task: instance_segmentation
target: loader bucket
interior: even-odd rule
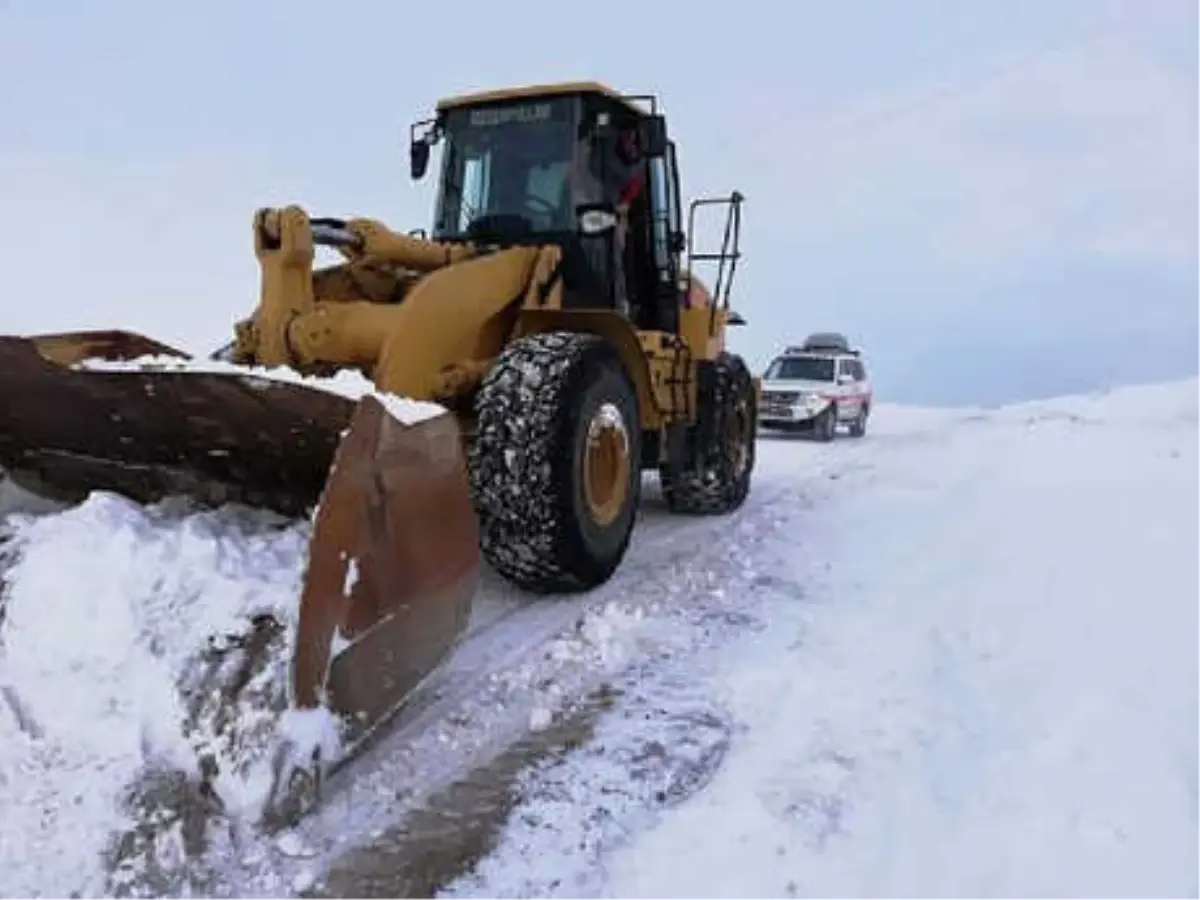
[[[185,495],[209,506],[233,502],[270,509],[289,517],[303,516],[317,503],[342,432],[354,413],[355,400],[302,385],[224,372],[131,369],[116,371],[71,369],[83,358],[131,359],[150,354],[186,357],[183,353],[127,331],[33,337],[0,337],[0,466],[21,486],[59,501],[78,502],[93,490],[109,490],[146,504],[173,495]]]
[[[452,649],[466,626],[479,575],[478,530],[469,495],[458,425],[449,413],[408,426],[391,416],[375,397],[363,397],[338,451],[316,516],[301,599],[292,678],[293,703],[302,709],[322,705],[347,718],[352,741],[385,719]]]
[[[82,500],[92,489],[110,490],[144,503],[183,494],[205,504],[232,502],[267,508],[291,518],[306,518],[316,509],[302,586],[292,670],[292,704],[304,709],[323,704],[366,731],[380,722],[448,653],[465,627],[479,575],[477,525],[470,502],[458,424],[450,413],[407,426],[370,393],[359,401],[313,387],[239,373],[135,368],[116,370],[71,368],[85,358],[134,359],[147,355],[187,355],[139,335],[120,331],[0,338],[0,467],[26,489],[68,502]]]

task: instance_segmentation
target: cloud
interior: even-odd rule
[[[1196,258],[1196,108],[1192,88],[1152,60],[1111,39],[1039,63],[981,90],[970,104],[940,118],[947,152],[940,154],[945,187],[959,198],[955,214],[936,226],[933,244],[941,260],[959,264],[1002,264],[1015,258],[1092,256],[1154,265],[1188,263]]]
[[[878,360],[881,385],[907,399],[967,400],[972,396],[1011,397],[1014,390],[1070,390],[1120,377],[1174,377],[1196,366],[1197,126],[1194,41],[1196,9],[1163,3],[1125,6],[1125,13],[1061,33],[1056,43],[982,55],[972,62],[943,66],[947,73],[924,84],[850,97],[838,112],[811,121],[775,116],[755,139],[747,181],[748,255],[737,303],[759,328],[737,338],[739,347],[763,362],[789,334],[839,327],[863,342]],[[1129,354],[1127,336],[1134,336],[1144,350]],[[953,390],[944,386],[946,366],[954,370]],[[1004,383],[1003,372],[1023,374]]]
[[[1051,257],[1114,256],[1151,265],[1188,263],[1196,258],[1197,126],[1194,82],[1145,50],[1111,32],[992,76],[948,82],[949,94],[926,88],[862,102],[828,126],[776,124],[764,141],[757,181],[777,180],[802,212],[793,218],[796,242],[894,228],[897,239],[936,266],[1005,268]]]

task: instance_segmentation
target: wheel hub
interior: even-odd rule
[[[612,403],[604,403],[589,422],[583,461],[583,479],[584,496],[590,516],[598,524],[607,525],[616,519],[625,504],[631,464],[629,456],[629,435],[620,409]]]

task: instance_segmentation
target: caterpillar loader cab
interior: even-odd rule
[[[676,149],[655,96],[622,96],[596,83],[575,83],[482,93],[441,101],[435,117],[413,125],[410,155],[414,179],[427,175],[431,147],[443,147],[433,230],[434,240],[492,246],[555,246],[562,253],[536,301],[521,308],[517,331],[524,334],[556,324],[583,334],[598,334],[626,354],[622,360],[641,395],[641,467],[662,469],[668,502],[679,511],[720,511],[740,504],[744,489],[737,487],[724,499],[702,489],[686,473],[719,446],[714,429],[735,424],[700,411],[697,395],[707,396],[731,377],[744,386],[743,361],[725,351],[725,326],[744,323],[729,307],[729,296],[739,254],[742,195],[692,201],[684,231]],[[711,254],[695,251],[695,213],[705,206],[723,206],[726,214],[720,248]],[[716,279],[713,293],[692,274],[696,263],[716,263]],[[738,413],[739,427],[755,428]],[[642,358],[632,352],[636,338]]]
[[[180,494],[207,505],[231,502],[267,507],[312,529],[290,651],[289,707],[326,707],[340,717],[350,746],[392,714],[453,648],[466,627],[482,558],[507,580],[536,594],[587,590],[616,572],[630,542],[645,470],[657,471],[668,509],[680,514],[720,514],[737,510],[748,494],[754,459],[758,388],[742,359],[726,347],[731,282],[739,257],[741,195],[692,202],[684,229],[676,149],[654,97],[624,97],[597,83],[568,83],[448,98],[410,132],[410,174],[427,177],[437,149],[435,207],[429,232],[399,232],[375,219],[313,217],[301,206],[259,209],[250,224],[261,275],[257,303],[226,347],[204,360],[134,333],[113,331],[0,338],[0,468],[22,486],[74,503],[99,488],[145,503]],[[705,205],[726,208],[718,250],[696,251],[694,216]],[[269,637],[234,644],[261,653],[285,628],[257,619],[246,628]],[[697,263],[716,264],[712,288],[693,274]],[[341,260],[315,267],[318,247],[331,248]]]
[[[562,248],[563,309],[617,309],[631,303],[637,328],[676,331],[682,231],[678,213],[678,178],[662,115],[642,113],[628,101],[597,87],[566,85],[540,96],[486,95],[442,102],[430,128],[412,142],[413,176],[424,176],[431,147],[445,141],[433,234],[436,240],[481,242],[495,245],[554,244]],[[627,255],[614,254],[619,218],[618,207],[629,202]],[[642,170],[648,160],[653,172]]]

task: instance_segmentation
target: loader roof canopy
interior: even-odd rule
[[[640,114],[639,108],[608,85],[593,81],[577,81],[527,85],[468,93],[441,99],[436,106],[439,111],[444,111],[465,106],[471,106],[498,101],[516,100],[547,99],[560,96],[588,94],[602,96],[624,105],[631,113]]]
[[[548,233],[569,231],[573,228],[574,207],[569,176],[573,157],[577,101],[569,97],[545,97],[450,109],[445,112],[443,168],[434,229],[435,238],[464,237],[485,224],[489,231]]]

